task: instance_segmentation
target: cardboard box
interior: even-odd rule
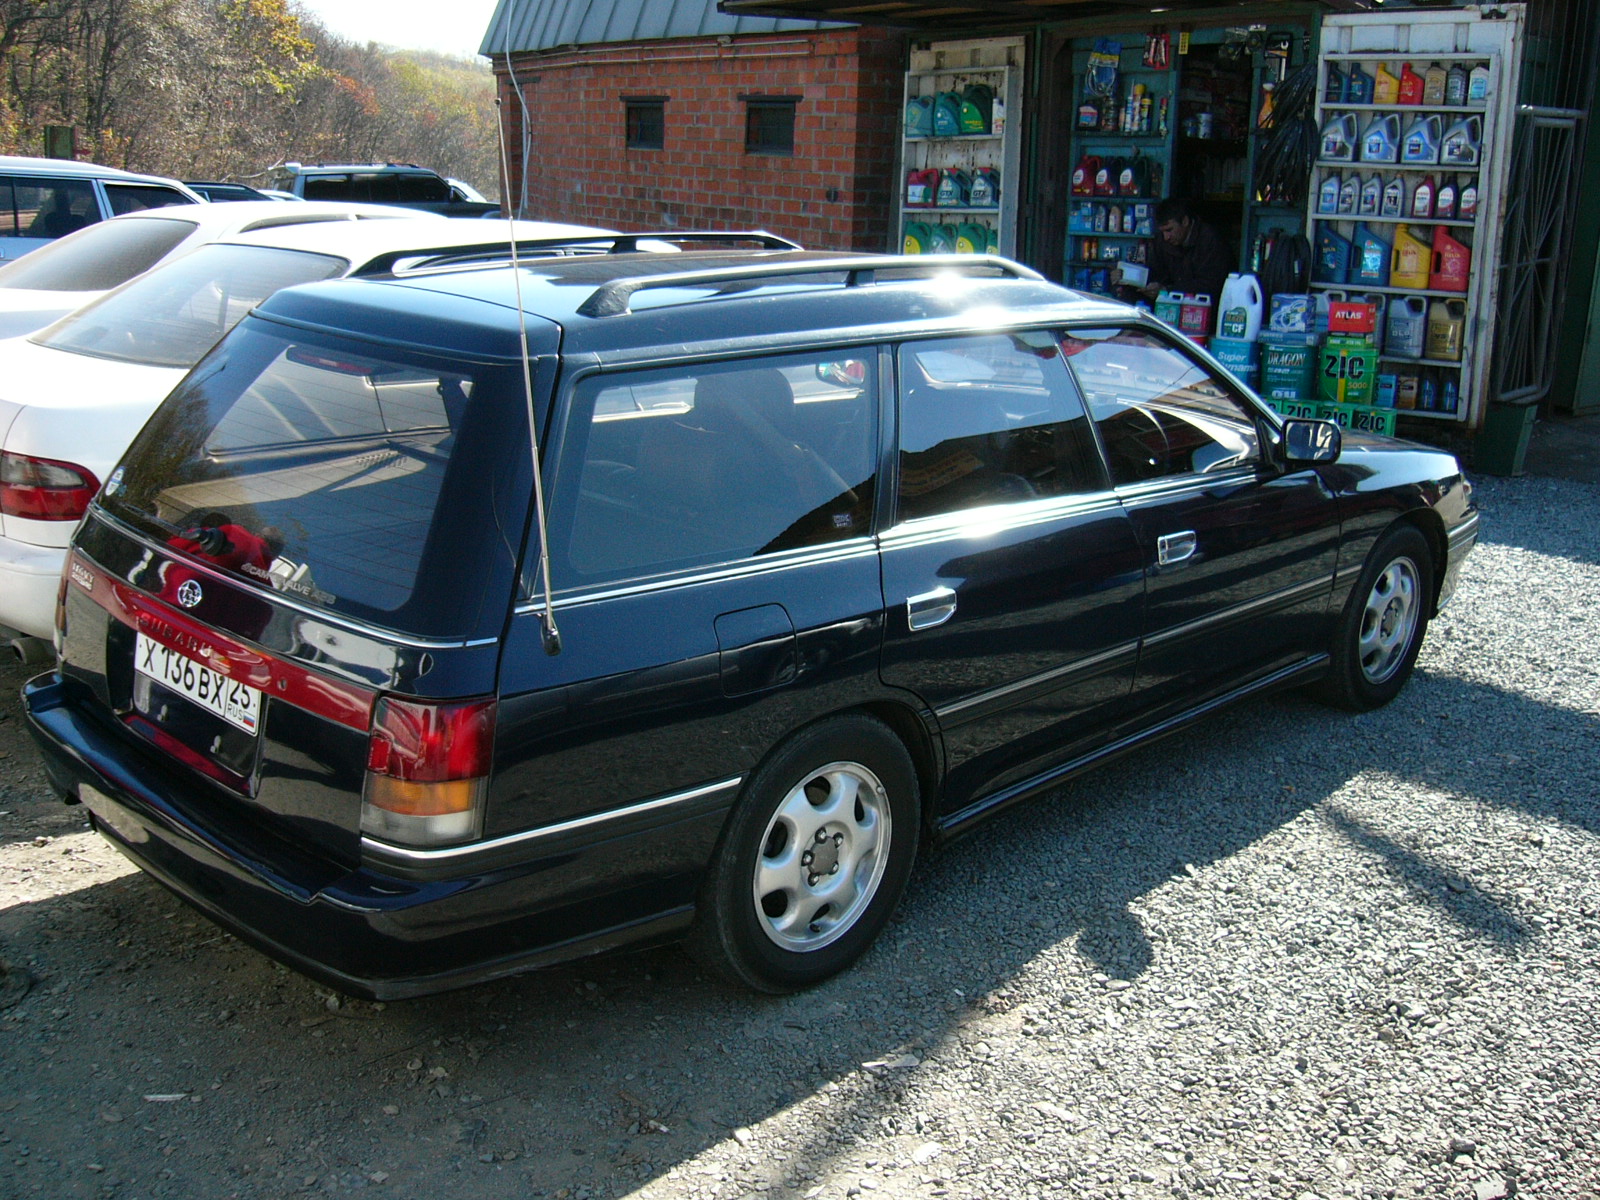
[[[1268,397],[1266,402],[1275,412],[1286,418],[1294,418],[1317,419],[1321,405],[1314,401],[1273,398]]]
[[[1316,377],[1318,365],[1318,355],[1314,339],[1302,337],[1296,341],[1261,340],[1261,392],[1264,398],[1271,400],[1316,400]]]
[[[1375,396],[1375,380],[1378,367],[1377,352],[1369,337],[1335,334],[1330,334],[1321,350],[1318,377],[1318,398],[1329,403],[1370,405]]]
[[[1328,328],[1330,334],[1374,335],[1377,327],[1377,313],[1375,304],[1346,300],[1334,300],[1329,303]]]
[[[1346,430],[1390,436],[1394,436],[1396,423],[1396,410],[1366,405],[1322,403],[1317,406],[1319,419],[1333,420]]]

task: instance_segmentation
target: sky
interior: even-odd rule
[[[358,43],[376,42],[400,49],[429,50],[477,60],[477,51],[495,8],[495,0],[452,0],[446,5],[434,0],[296,0],[300,8],[317,19],[334,34]]]

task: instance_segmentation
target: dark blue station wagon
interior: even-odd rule
[[[366,997],[412,996],[632,943],[679,940],[728,978],[771,992],[803,987],[841,970],[868,948],[900,897],[919,847],[1245,696],[1302,683],[1356,710],[1396,696],[1477,535],[1470,486],[1448,453],[1276,416],[1203,353],[1146,315],[1066,291],[1004,261],[726,252],[579,257],[298,287],[277,293],[221,343],[166,400],[112,475],[78,533],[61,589],[58,668],[27,685],[26,705],[56,788],[134,861],[219,923],[308,975]]]

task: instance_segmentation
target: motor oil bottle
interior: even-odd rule
[[[1488,63],[1479,63],[1472,67],[1469,74],[1467,106],[1482,107],[1486,106],[1489,87],[1490,72]]]
[[[1352,172],[1341,179],[1338,215],[1350,216],[1355,214],[1358,206],[1360,181],[1359,177],[1356,173]]]
[[[1399,97],[1398,102],[1402,105],[1418,105],[1422,103],[1425,84],[1424,78],[1413,70],[1412,65],[1408,62],[1403,65],[1400,80]]]
[[[976,223],[964,223],[957,226],[956,239],[956,252],[964,254],[981,254],[986,252],[988,238],[986,226]]]
[[[1118,194],[1125,197],[1137,197],[1145,194],[1148,177],[1148,170],[1145,159],[1140,155],[1123,163],[1118,175],[1117,188]]]
[[[1444,104],[1448,75],[1446,68],[1441,63],[1435,62],[1429,65],[1423,75],[1424,83],[1422,98],[1422,103],[1427,106],[1439,106]]]
[[[1379,63],[1375,69],[1373,98],[1372,103],[1380,105],[1393,105],[1399,102],[1400,78],[1390,71],[1387,63]]]
[[[1400,119],[1398,114],[1390,113],[1376,116],[1369,122],[1362,136],[1360,146],[1362,162],[1395,163],[1399,156]]]
[[[1435,374],[1430,371],[1424,371],[1421,377],[1417,403],[1418,410],[1425,411],[1434,411],[1437,406],[1437,380]]]
[[[906,137],[911,138],[932,136],[932,119],[933,97],[926,96],[912,98],[906,105],[904,121]]]
[[[1459,292],[1466,292],[1469,281],[1472,249],[1452,236],[1446,226],[1435,226],[1433,240],[1434,268],[1430,275],[1429,287],[1433,290]]]
[[[1218,305],[1219,313],[1218,334],[1222,338],[1255,342],[1259,337],[1263,312],[1263,296],[1258,279],[1253,274],[1229,274],[1220,295]]]
[[[970,179],[965,171],[955,168],[945,168],[940,171],[936,194],[936,206],[941,207],[964,207],[968,205],[970,189]]]
[[[1106,233],[1111,234],[1119,234],[1123,232],[1124,224],[1122,207],[1118,205],[1108,205],[1106,209]]]
[[[1440,147],[1440,163],[1461,167],[1478,165],[1480,155],[1482,126],[1480,116],[1470,116],[1455,122],[1445,134]]]
[[[1443,176],[1440,180],[1437,196],[1434,205],[1434,218],[1441,221],[1455,219],[1458,187],[1454,176]]]
[[[935,195],[939,180],[939,173],[937,169],[911,170],[907,175],[906,194],[906,206],[911,207],[932,207],[935,201]]]
[[[908,222],[905,227],[903,238],[903,253],[907,255],[931,253],[932,237],[930,226],[923,222]]]
[[[1372,104],[1375,92],[1375,81],[1373,76],[1363,69],[1360,63],[1352,63],[1349,68],[1346,77],[1344,102],[1354,104]]]
[[[1414,410],[1417,406],[1419,383],[1418,376],[1414,373],[1404,373],[1398,375],[1396,393],[1396,407],[1400,409]]]
[[[1427,331],[1426,356],[1431,359],[1445,361],[1459,361],[1462,356],[1466,306],[1465,301],[1439,298],[1433,301],[1430,307]]]
[[[1334,173],[1324,178],[1318,190],[1318,201],[1317,210],[1319,214],[1330,215],[1337,215],[1340,191],[1342,180],[1340,174]]]
[[[1379,216],[1383,187],[1381,176],[1375,173],[1362,182],[1357,211],[1359,216]]]
[[[1457,220],[1474,220],[1477,214],[1479,194],[1478,184],[1475,178],[1469,176],[1463,183],[1457,207]]]
[[[1427,301],[1421,296],[1404,296],[1395,298],[1388,307],[1385,325],[1385,340],[1388,354],[1401,357],[1420,358],[1424,355],[1427,331]]]
[[[1357,138],[1356,116],[1351,112],[1332,117],[1324,126],[1321,134],[1320,155],[1324,161],[1347,162],[1353,160]]]
[[[1403,180],[1398,174],[1390,178],[1384,187],[1380,205],[1380,215],[1387,218],[1399,218],[1405,216],[1405,185]]]
[[[969,204],[974,207],[996,207],[999,202],[999,182],[1000,178],[998,168],[983,166],[975,169],[972,175],[969,197]]]
[[[950,137],[959,136],[961,132],[961,96],[953,92],[941,92],[934,97],[932,119],[933,134],[937,137]]]
[[[956,227],[948,224],[936,224],[930,226],[932,253],[939,254],[952,254],[956,252]]]
[[[994,94],[990,85],[975,83],[967,86],[960,95],[959,122],[960,132],[965,135],[983,135],[991,132],[991,112]]]
[[[1120,162],[1116,159],[1106,159],[1100,161],[1094,176],[1093,195],[1100,197],[1109,197],[1116,195],[1116,179],[1120,169]]]
[[[1405,224],[1395,226],[1394,257],[1390,275],[1389,286],[1399,288],[1426,289],[1429,285],[1432,263],[1432,250],[1426,242],[1412,234],[1409,226]]]
[[[1412,194],[1410,216],[1415,219],[1423,220],[1432,218],[1436,188],[1434,177],[1430,174],[1425,176],[1415,187]]]
[[[1459,406],[1459,382],[1454,373],[1450,373],[1445,379],[1439,395],[1439,411],[1450,413],[1455,413]]]
[[[1469,71],[1464,63],[1453,64],[1447,74],[1444,103],[1448,106],[1459,107],[1466,105],[1469,82]]]
[[[1345,101],[1346,75],[1337,62],[1328,62],[1323,98],[1324,103],[1335,104]]]
[[[1404,163],[1414,165],[1436,164],[1439,160],[1439,146],[1442,127],[1442,122],[1439,114],[1417,114],[1408,128],[1402,141],[1401,159]]]
[[[1072,175],[1071,192],[1077,196],[1092,196],[1094,192],[1094,180],[1100,166],[1099,156],[1086,155],[1081,158]]]
[[[985,253],[997,256],[1000,252],[998,229],[987,223],[982,223],[985,229]]]
[[[1337,284],[1348,283],[1352,253],[1352,243],[1327,224],[1321,224],[1318,229],[1314,267],[1315,277],[1321,282]]]
[[[1349,273],[1348,282],[1372,287],[1389,287],[1391,272],[1392,244],[1363,223],[1356,227],[1354,269]]]

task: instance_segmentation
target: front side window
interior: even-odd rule
[[[625,99],[626,146],[630,149],[659,150],[664,148],[665,98],[636,97]]]
[[[1070,380],[1055,335],[1044,330],[909,343],[899,353],[901,443],[899,461],[898,519],[910,520],[990,505],[1084,493],[1105,488],[1084,409]]]
[[[178,205],[194,204],[192,199],[176,189],[160,185],[148,184],[124,184],[107,182],[106,187],[108,200],[114,215]]]
[[[590,377],[574,393],[551,522],[554,583],[563,588],[650,575],[866,536],[870,531],[877,452],[877,412],[871,358],[858,352],[723,363]]]
[[[0,235],[44,239],[58,238],[101,220],[101,214],[90,181],[37,178],[11,178],[0,182]]]
[[[1213,473],[1260,462],[1260,437],[1255,412],[1218,377],[1178,347],[1145,329],[1108,328],[1091,330],[1075,329],[1062,341],[1067,360],[1087,402],[1103,444],[1114,483],[1123,485],[1170,476]]]
[[[452,199],[451,190],[447,182],[439,176],[426,174],[403,174],[394,176],[398,201],[403,204],[420,203],[447,203]]]
[[[347,263],[328,256],[282,249],[217,243],[205,246],[127,284],[57,322],[32,338],[38,344],[76,353],[155,366],[190,367],[252,308],[283,287],[341,275]]]
[[[746,154],[793,155],[795,151],[795,119],[798,99],[791,97],[746,97],[746,129],[745,150]]]

